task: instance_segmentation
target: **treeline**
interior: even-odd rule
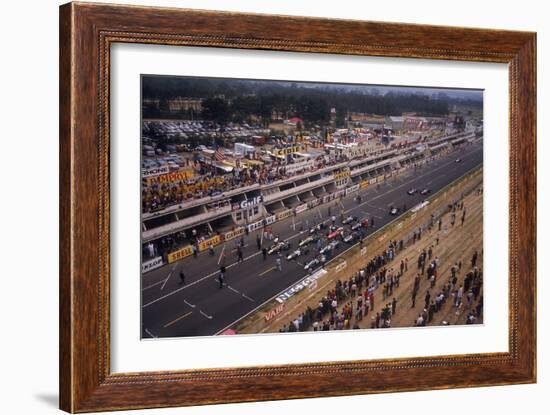
[[[371,113],[381,115],[400,115],[404,112],[415,112],[421,115],[447,115],[451,105],[456,102],[481,107],[483,103],[476,101],[467,102],[463,100],[449,97],[441,93],[434,97],[417,93],[393,92],[382,94],[368,94],[358,91],[335,88],[311,87],[288,82],[232,80],[204,78],[143,77],[142,98],[160,99],[161,112],[167,105],[167,101],[176,97],[203,98],[201,118],[223,122],[233,121],[238,122],[245,121],[253,116],[261,120],[262,124],[267,124],[274,113],[278,118],[287,118],[297,116],[303,119],[306,125],[323,123],[329,121],[332,107],[336,109],[336,122],[340,125],[344,123],[347,112]]]

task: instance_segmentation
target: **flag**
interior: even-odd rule
[[[221,161],[225,159],[224,152],[220,149],[219,145],[216,149],[214,155],[213,153],[213,158],[217,161]]]

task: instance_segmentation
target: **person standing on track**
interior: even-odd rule
[[[185,284],[185,275],[183,271],[184,270],[180,270],[179,274],[180,282],[181,284]]]
[[[243,251],[241,246],[238,246],[237,249],[237,259],[238,263],[242,263],[243,261]]]

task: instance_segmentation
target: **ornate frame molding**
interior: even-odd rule
[[[536,36],[532,33],[275,16],[77,3],[70,3],[60,8],[60,407],[68,412],[80,412],[311,397],[535,382],[536,374],[535,256],[536,244],[536,108]],[[508,63],[510,88],[510,279],[509,352],[417,358],[299,364],[291,365],[137,373],[110,373],[109,303],[110,299],[109,196],[109,90],[110,46],[114,43],[134,43],[293,51],[304,52]],[[339,35],[337,42],[327,38],[326,28]],[[264,38],[255,36],[260,25]],[[345,378],[347,383],[345,389],[340,382]]]

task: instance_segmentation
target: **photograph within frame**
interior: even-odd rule
[[[198,336],[458,325],[483,323],[483,90],[466,89],[172,76],[142,75],[141,197],[142,205],[142,339]]]

